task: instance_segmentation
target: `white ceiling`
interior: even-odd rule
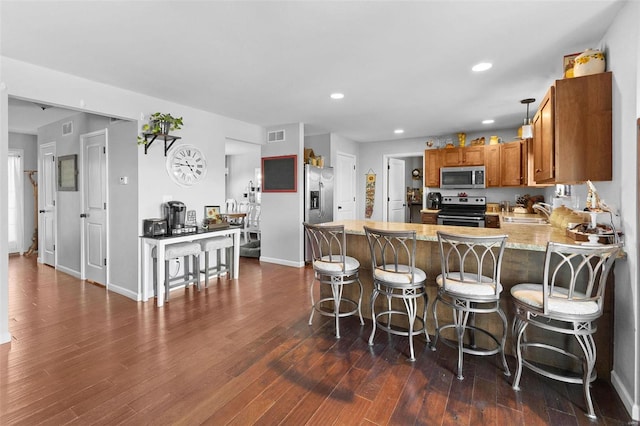
[[[519,101],[524,98],[541,98],[553,80],[562,77],[562,57],[597,45],[624,0],[474,1],[126,1],[1,1],[0,32],[2,55],[264,126],[303,121],[307,134],[332,132],[362,142],[518,127],[527,110]],[[491,61],[494,67],[483,74],[472,73],[471,66],[480,61]],[[336,91],[346,93],[342,101],[332,101],[328,95]],[[495,124],[487,127],[480,122],[493,117]],[[393,135],[394,128],[405,128],[404,135]]]

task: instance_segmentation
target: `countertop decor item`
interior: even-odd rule
[[[578,77],[605,72],[606,63],[604,53],[596,49],[588,49],[576,57],[574,62],[573,73],[574,77]]]

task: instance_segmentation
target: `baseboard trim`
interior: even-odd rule
[[[272,263],[281,265],[286,266],[295,267],[297,268],[304,267],[304,262],[297,262],[280,259],[272,258],[262,256],[259,258],[260,262]]]
[[[131,299],[135,301],[140,301],[141,299],[141,295],[138,295],[137,292],[134,292],[129,289],[119,285],[112,283],[111,282],[108,286],[108,290],[126,297]]]
[[[76,271],[72,269],[65,267],[61,265],[57,265],[56,268],[58,270],[74,277],[80,279],[82,279],[79,271]]]
[[[3,344],[10,343],[12,339],[12,337],[10,333],[6,332],[7,333],[0,333],[0,344]]]
[[[611,382],[613,386],[631,417],[635,421],[640,421],[640,405],[634,401],[632,395],[624,385],[617,374],[615,370],[611,372]]]

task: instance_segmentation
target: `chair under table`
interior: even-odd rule
[[[169,294],[171,289],[184,286],[188,288],[191,283],[196,283],[198,290],[200,290],[199,270],[199,258],[201,251],[200,243],[195,242],[178,243],[170,244],[165,247],[165,275],[164,279],[165,293],[165,302],[169,302]],[[170,260],[184,258],[183,271],[183,275],[171,278],[169,271]],[[153,281],[155,294],[157,295],[158,278],[157,275],[157,247],[154,247],[151,252],[153,260]],[[189,262],[190,257],[193,263],[191,270]]]

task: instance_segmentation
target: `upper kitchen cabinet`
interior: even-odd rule
[[[526,140],[522,140],[499,144],[485,146],[486,187],[498,187],[521,186],[526,182],[527,163]]]
[[[425,150],[424,161],[425,162],[424,167],[424,186],[429,187],[439,187],[440,183],[441,150],[437,149],[429,149]]]
[[[526,140],[500,144],[500,186],[506,187],[511,186],[522,186],[526,181],[527,163]]]
[[[446,167],[457,166],[471,166],[484,165],[485,155],[485,145],[478,145],[478,146],[446,148],[442,149],[442,166]]]
[[[572,184],[588,180],[599,181],[612,181],[612,76],[611,71],[587,76],[557,80],[544,97],[533,121],[534,128],[533,147],[534,179],[536,183],[545,183]]]
[[[500,174],[501,170],[500,157],[500,145],[489,145],[485,147],[485,161],[486,183],[486,187],[499,187],[501,184],[500,180],[501,178]]]

